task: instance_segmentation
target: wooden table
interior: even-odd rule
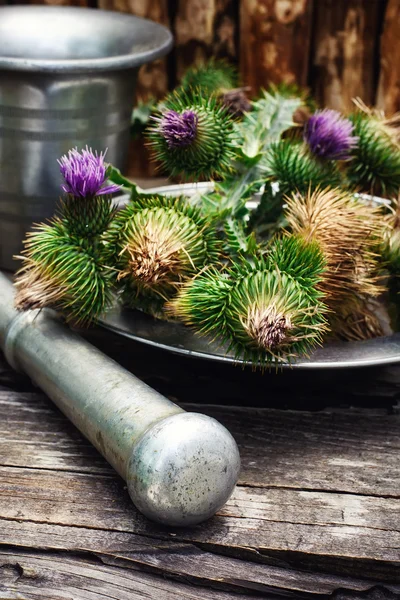
[[[188,529],[170,529],[152,524],[132,507],[124,484],[107,463],[40,391],[24,378],[12,372],[0,356],[0,599],[81,600],[191,599],[316,598],[394,600],[400,592],[400,415],[397,402],[400,397],[400,367],[339,373],[313,373],[255,374],[230,367],[175,357],[120,340],[115,336],[94,330],[86,336],[158,390],[189,409],[214,416],[229,428],[239,444],[243,463],[239,485],[224,509],[207,523]]]

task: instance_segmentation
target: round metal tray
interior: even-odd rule
[[[199,336],[187,327],[179,323],[169,322],[156,319],[140,311],[127,309],[116,306],[101,319],[100,324],[104,327],[120,335],[145,344],[177,354],[220,362],[231,363],[237,363],[232,355],[221,346],[205,338]],[[359,342],[330,342],[318,349],[308,358],[302,358],[290,365],[282,363],[282,367],[287,367],[299,369],[329,369],[362,367],[394,364],[400,362],[400,332],[392,335]],[[187,184],[157,188],[148,191],[177,195],[182,194],[191,196],[197,192],[203,192],[211,187],[209,183],[200,183],[195,185]],[[377,203],[386,203],[385,200],[367,197]],[[118,203],[122,205],[127,201],[127,197],[121,197]],[[251,208],[256,205],[257,201],[249,203]]]

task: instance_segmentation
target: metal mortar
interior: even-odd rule
[[[117,12],[58,6],[0,6],[0,268],[15,270],[16,264],[12,257],[20,252],[22,240],[33,222],[39,222],[53,215],[60,193],[60,178],[57,159],[73,147],[83,148],[87,145],[98,151],[108,148],[107,160],[121,169],[125,169],[128,150],[130,121],[137,73],[139,66],[166,54],[172,45],[172,36],[166,28],[150,21]]]

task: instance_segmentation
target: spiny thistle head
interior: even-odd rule
[[[330,109],[317,110],[308,120],[305,126],[304,139],[313,154],[321,158],[329,160],[346,160],[350,158],[352,153],[358,142],[358,138],[353,135],[354,125],[349,119],[343,117],[338,111]]]
[[[237,87],[238,83],[238,77],[236,69],[226,61],[212,58],[207,63],[189,68],[186,72],[182,79],[180,87],[185,91],[189,93],[193,90],[199,89],[204,95],[226,91]]]
[[[326,259],[322,250],[318,242],[314,240],[306,240],[303,236],[289,234],[275,236],[267,247],[264,261],[273,268],[275,267],[299,281],[303,287],[311,289],[316,286],[322,281],[326,267]]]
[[[60,170],[65,182],[61,187],[65,193],[77,197],[85,198],[114,193],[121,188],[117,184],[106,185],[107,173],[107,168],[104,162],[105,153],[95,153],[87,147],[80,152],[76,148],[71,150],[59,160]]]
[[[53,307],[62,311],[68,321],[85,326],[98,318],[112,302],[110,273],[102,267],[94,253],[71,239],[62,222],[56,220],[50,225],[41,225],[28,236],[25,246],[22,269],[16,275],[16,307],[23,310],[35,308]]]
[[[233,122],[227,111],[218,101],[215,97],[204,96],[199,93],[187,94],[180,92],[175,92],[166,99],[160,114],[152,117],[153,124],[148,131],[149,144],[153,151],[154,158],[161,164],[170,175],[174,176],[193,177],[197,179],[203,178],[207,179],[231,169],[231,160],[234,155],[234,143]]]
[[[347,176],[353,185],[369,193],[396,196],[400,187],[400,147],[387,128],[382,120],[375,115],[370,115],[363,112],[357,112],[349,116],[354,126],[354,132],[359,139],[358,145],[354,153],[354,158],[348,165]]]
[[[302,143],[295,143],[288,139],[273,144],[266,157],[267,166],[266,171],[270,178],[279,182],[280,193],[289,195],[297,192],[304,194],[311,190],[319,188],[335,187],[341,184],[342,178],[340,172],[335,163],[330,161],[322,162],[312,155]]]
[[[308,242],[313,241],[318,243],[325,257],[326,263],[326,270],[320,286],[325,295],[325,302],[333,309],[346,300],[367,295],[378,296],[382,289],[377,275],[378,265],[376,250],[382,239],[382,210],[378,207],[363,203],[345,191],[328,189],[311,192],[304,196],[298,195],[288,199],[285,214],[291,231]]]
[[[125,287],[132,291],[136,290],[166,299],[175,293],[178,286],[185,280],[199,271],[205,266],[217,262],[219,255],[219,245],[214,227],[200,216],[200,212],[183,199],[160,197],[156,197],[134,202],[118,213],[104,237],[105,251],[108,256],[107,263],[117,268],[118,278]]]
[[[280,270],[266,259],[236,265],[225,273],[214,270],[200,275],[183,286],[177,296],[168,306],[168,310],[187,324],[192,326],[199,332],[213,337],[234,351],[236,357],[263,366],[267,364],[287,360],[306,354],[317,344],[321,342],[322,336],[326,329],[325,308],[321,301],[322,294],[309,282],[305,283]],[[300,249],[300,260],[303,253]],[[318,275],[322,276],[322,269]]]

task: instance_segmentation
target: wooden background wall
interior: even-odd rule
[[[175,48],[167,58],[142,68],[139,81],[138,94],[143,100],[150,96],[162,97],[168,89],[174,86],[188,66],[211,56],[226,57],[239,66],[242,83],[256,89],[271,82],[286,81],[308,86],[320,104],[345,111],[352,106],[352,98],[359,95],[369,106],[374,104],[390,113],[400,110],[400,0],[32,0],[32,3],[70,4],[122,11],[149,18],[167,25],[174,32]],[[17,0],[5,0],[6,3],[27,3]]]

